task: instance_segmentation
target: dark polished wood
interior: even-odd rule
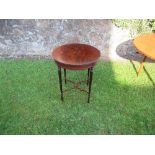
[[[90,74],[90,69],[88,67],[87,79],[87,86],[89,83],[89,74],[90,76],[89,72]]]
[[[52,57],[55,61],[58,66],[58,70],[59,80],[61,95],[61,99],[63,102],[63,92],[65,92],[73,89],[76,88],[81,91],[88,93],[88,104],[90,100],[90,97],[91,89],[93,74],[93,68],[94,66],[97,62],[100,57],[100,51],[94,47],[89,45],[73,43],[74,44],[68,44],[60,46],[53,50],[52,55]],[[67,68],[69,70],[88,70],[87,79],[86,81],[74,82],[66,78],[66,72]],[[64,74],[65,84],[67,81],[70,82],[75,85],[70,89],[66,90],[63,91],[62,86],[62,81],[61,68],[65,69],[64,70]],[[88,86],[88,91],[81,88],[80,89],[80,84],[82,83],[85,82]]]
[[[76,70],[82,70],[87,69],[94,66],[99,58],[100,56],[100,51],[94,47],[89,45],[83,44],[78,44],[74,43],[76,44],[69,44],[63,45],[55,49],[54,50],[52,53],[52,57],[60,67],[67,69]]]
[[[66,85],[66,69],[64,69],[64,73],[65,83]]]
[[[93,67],[91,67],[89,71],[90,71],[89,75],[90,73],[89,77],[90,75],[89,80],[89,86],[88,99],[88,104],[90,100],[90,98],[91,88],[93,75]]]
[[[61,67],[58,66],[58,72],[59,78],[59,82],[61,94],[61,99],[63,102],[63,96],[62,83],[62,78],[61,71]]]

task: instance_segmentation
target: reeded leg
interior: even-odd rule
[[[59,78],[59,82],[61,94],[61,99],[63,102],[63,95],[62,84],[62,80],[61,71],[61,67],[58,67],[58,72]]]
[[[89,80],[89,86],[88,99],[88,104],[90,100],[90,98],[91,88],[93,75],[93,67],[91,67],[90,70],[89,75],[90,73],[89,77],[90,75]]]
[[[143,61],[142,59],[141,65],[138,71],[138,77],[140,75],[143,69],[145,60],[146,60],[146,56],[144,56]]]
[[[90,72],[90,68],[88,69],[87,78],[87,86],[89,83],[89,78]]]
[[[64,73],[65,83],[66,85],[66,69],[64,69]]]

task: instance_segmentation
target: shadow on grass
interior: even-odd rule
[[[94,75],[92,87],[91,100],[89,104],[87,102],[87,94],[77,91],[72,91],[64,95],[64,102],[61,102],[60,97],[59,84],[58,82],[56,65],[50,61],[25,61],[7,61],[1,62],[0,75],[1,80],[0,83],[0,118],[0,134],[69,134],[144,134],[155,134],[155,107],[154,105],[155,101],[154,88],[144,73],[140,78],[135,80],[135,73],[131,68],[130,64],[115,63],[107,62],[108,63],[100,62],[94,69]],[[74,80],[81,79],[85,79],[88,71],[76,72],[69,71],[66,75]]]

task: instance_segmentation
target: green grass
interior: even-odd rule
[[[87,103],[87,94],[80,92],[77,90],[69,92],[64,95],[64,102],[61,102],[58,82],[57,69],[55,63],[49,60],[1,60],[0,63],[0,134],[155,134],[155,87],[144,71],[140,77],[136,78],[136,73],[131,64],[122,62],[99,62],[94,69],[94,73],[91,98],[90,103]],[[86,78],[87,71],[67,71],[67,76],[72,79],[76,80],[79,79]],[[151,63],[146,63],[146,69],[148,73],[155,82],[155,64]],[[136,63],[136,68],[138,68],[140,64]],[[66,88],[70,86],[70,84],[66,84]]]

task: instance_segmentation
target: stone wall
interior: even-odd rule
[[[102,56],[115,55],[115,51],[117,44],[118,44],[130,38],[128,31],[121,30],[113,25],[111,20],[99,19],[94,19],[90,20],[84,19],[53,19],[49,20],[43,19],[45,20],[21,19],[22,20],[16,19],[10,19],[6,20],[2,19],[4,20],[0,20],[0,57],[10,57],[33,56],[45,56],[49,57],[52,49],[62,44],[69,43],[84,43],[92,45],[98,48],[102,52]]]

